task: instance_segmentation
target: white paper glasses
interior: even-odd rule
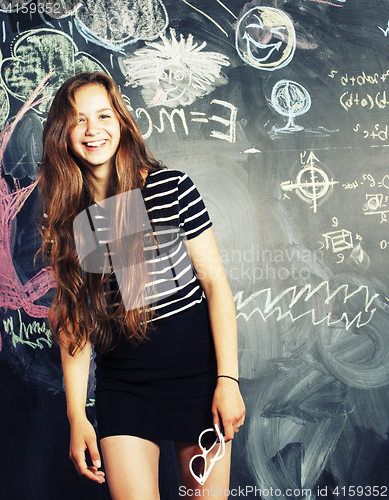
[[[211,428],[205,430],[201,432],[198,439],[198,444],[203,453],[193,456],[189,463],[189,468],[192,475],[200,485],[204,485],[216,461],[217,461],[223,457],[225,452],[225,443],[224,438],[216,423],[215,425],[215,429]],[[216,434],[216,438],[213,444],[205,444],[204,436],[208,433]],[[192,469],[196,461],[196,468],[198,466],[203,468],[203,472],[198,474]],[[213,456],[213,457],[207,460],[207,455],[217,448],[217,450]]]

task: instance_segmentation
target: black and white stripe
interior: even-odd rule
[[[154,320],[167,317],[196,305],[203,300],[203,292],[198,279],[195,274],[190,258],[186,250],[184,240],[194,238],[212,225],[201,196],[190,178],[184,173],[174,170],[162,169],[149,174],[142,192],[145,207],[152,230],[145,232],[144,241],[144,254],[149,274],[149,278],[145,288],[148,303],[155,312]],[[101,248],[110,244],[109,235],[110,214],[95,203],[90,209],[93,214],[93,221],[95,236]],[[116,278],[121,291],[124,303],[127,308],[140,307],[131,299],[131,287],[124,283],[123,272],[115,269]],[[115,286],[110,293],[115,293]],[[106,250],[103,255],[107,256]]]

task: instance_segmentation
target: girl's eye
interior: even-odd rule
[[[177,70],[174,75],[174,78],[176,81],[180,81],[184,79],[184,72],[181,70]]]
[[[110,118],[110,115],[101,115],[101,118],[106,119],[106,118]]]

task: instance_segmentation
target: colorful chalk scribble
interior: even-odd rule
[[[48,307],[38,305],[34,302],[55,286],[48,269],[41,269],[35,276],[26,283],[22,284],[15,269],[12,258],[11,243],[11,231],[16,216],[37,185],[38,180],[26,187],[11,193],[4,178],[0,176],[0,299],[0,306],[4,309],[18,309],[23,308],[30,316],[39,318],[46,317],[48,313]],[[48,74],[35,89],[21,108],[12,122],[7,122],[0,134],[0,175],[2,171],[2,161],[7,144],[16,126],[27,111],[40,104],[49,98],[37,98],[47,83],[52,74]]]

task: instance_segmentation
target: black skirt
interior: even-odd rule
[[[146,341],[135,347],[126,339],[122,339],[113,350],[106,354],[96,354],[96,409],[99,438],[115,435],[130,435],[152,440],[164,439],[179,442],[196,443],[199,435],[204,429],[212,427],[213,423],[211,409],[217,374],[215,354],[206,301],[205,298],[201,303],[177,314],[153,322],[153,328],[149,329]]]

